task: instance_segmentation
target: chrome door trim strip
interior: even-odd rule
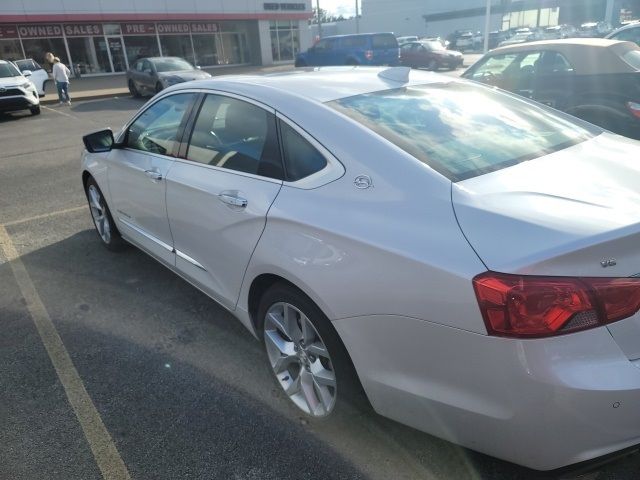
[[[196,260],[182,252],[174,249],[175,252],[177,256],[190,263],[200,269],[206,272],[207,271],[205,267],[198,262]]]
[[[127,220],[122,218],[123,217],[118,217],[118,220],[128,227],[135,231],[149,240],[157,244],[168,251],[174,253],[174,248],[164,242],[146,232],[140,228],[134,225]]]

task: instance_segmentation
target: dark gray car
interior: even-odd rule
[[[132,95],[136,97],[145,94],[154,94],[170,86],[175,84],[198,79],[209,78],[211,75],[192,65],[184,59],[177,57],[149,57],[136,60],[127,71],[127,79],[128,87]]]

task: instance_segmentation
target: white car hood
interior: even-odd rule
[[[605,133],[593,139],[547,156],[461,182],[453,184],[452,201],[462,231],[488,269],[499,272],[546,275],[629,277],[640,272],[640,142]]]
[[[19,86],[23,84],[28,81],[25,76],[19,75],[21,76],[9,77],[1,77],[0,80],[0,87],[5,88]]]

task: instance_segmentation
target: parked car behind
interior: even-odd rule
[[[24,59],[20,60],[16,60],[13,62],[16,66],[23,74],[26,72],[30,72],[29,79],[35,85],[40,97],[44,97],[47,84],[52,81],[49,76],[48,72],[33,59]]]
[[[122,249],[125,241],[137,246],[220,303],[260,341],[265,364],[281,397],[290,400],[296,416],[338,422],[352,415],[347,403],[363,404],[367,399],[378,413],[456,443],[536,469],[552,469],[618,451],[640,442],[640,351],[640,249],[640,144],[512,94],[463,80],[399,67],[300,71],[268,76],[222,77],[199,82],[197,91],[185,84],[172,86],[145,105],[116,136],[107,129],[85,136],[81,178],[97,233],[95,248]]]
[[[5,112],[11,112],[29,109],[32,115],[39,115],[41,111],[39,97],[37,90],[34,84],[29,80],[30,72],[21,73],[13,63],[4,60],[0,60],[0,113]]]
[[[584,23],[577,29],[576,36],[580,38],[602,38],[609,34],[613,29],[610,23],[602,21],[600,22],[588,22]]]
[[[576,36],[576,28],[570,25],[564,24],[563,25],[551,26],[544,29],[542,36],[539,40],[552,40],[570,38]]]
[[[615,40],[626,41],[631,41],[635,43],[640,46],[640,22],[635,22],[622,27],[610,33],[606,38]]]
[[[426,68],[430,70],[437,70],[440,68],[454,69],[462,66],[464,59],[462,53],[447,49],[439,41],[420,41],[418,42],[412,42],[403,44],[400,48],[401,56],[401,64],[413,68]]]
[[[395,36],[391,33],[369,33],[365,34],[330,36],[323,38],[305,52],[298,53],[295,62],[295,67],[314,66],[361,65],[387,65],[394,66],[399,64],[399,45]]]
[[[402,45],[406,43],[418,41],[419,40],[418,36],[401,36],[396,38],[399,45]]]
[[[162,90],[167,87],[183,82],[212,77],[209,73],[204,72],[183,59],[178,57],[148,57],[139,59],[133,63],[127,71],[126,77],[129,90],[132,95],[136,97],[145,94],[154,94]]]
[[[483,36],[478,32],[474,34],[471,30],[458,30],[449,35],[447,39],[450,43],[449,48],[463,52],[467,50],[474,50],[479,48],[482,43]]]
[[[570,39],[568,40],[544,41],[499,48],[487,54],[464,73],[462,77],[506,89],[571,114],[625,136],[640,139],[640,47],[633,43],[602,39]]]
[[[500,47],[519,44],[529,42],[534,40],[535,36],[534,32],[528,28],[523,28],[516,30],[514,35],[501,42],[498,47]]]

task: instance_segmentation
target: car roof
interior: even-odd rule
[[[348,37],[352,37],[363,36],[361,37],[376,35],[392,35],[395,39],[395,35],[391,32],[372,32],[370,33],[349,34],[337,35],[327,36],[323,36],[321,40],[328,39],[338,39]]]
[[[266,75],[232,75],[216,77],[175,85],[166,91],[194,88],[196,84],[200,88],[238,94],[265,104],[285,113],[289,103],[299,104],[304,101],[313,104],[324,103],[348,97],[409,86],[433,83],[449,83],[457,80],[447,76],[424,71],[411,70],[407,67],[344,67],[299,68],[293,71]],[[402,74],[410,71],[407,82],[392,80],[378,75],[383,71]]]
[[[585,75],[592,75],[612,73],[630,73],[638,71],[619,57],[630,50],[636,50],[640,49],[635,43],[631,42],[597,38],[590,38],[578,39],[572,39],[537,41],[500,47],[491,51],[489,55],[523,52],[534,50],[539,51],[554,50],[565,56],[572,65],[576,74]]]

